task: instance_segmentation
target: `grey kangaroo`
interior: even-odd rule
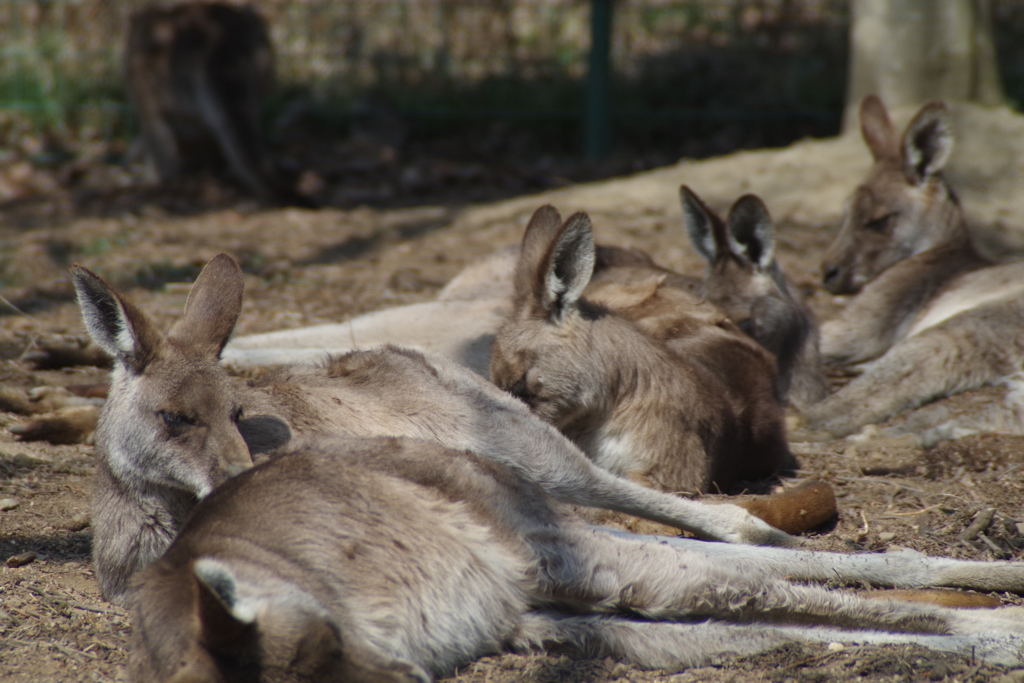
[[[114,358],[110,390],[94,436],[99,463],[93,503],[94,558],[104,598],[123,603],[131,574],[163,553],[197,503],[226,479],[246,469],[298,435],[405,436],[424,439],[508,466],[558,500],[622,512],[687,530],[705,538],[744,543],[793,544],[797,541],[733,504],[708,505],[649,489],[600,469],[555,429],[536,418],[524,404],[452,360],[393,346],[325,358],[321,365],[284,368],[252,386],[232,380],[217,360],[240,314],[244,280],[238,264],[224,253],[212,259],[193,285],[182,316],[165,335],[122,295],[89,270],[75,265],[72,275],[85,325],[92,339]]]
[[[643,667],[677,670],[769,649],[790,642],[913,643],[1015,667],[1023,663],[1024,611],[1018,607],[989,610],[958,610],[891,599],[871,600],[797,581],[859,577],[872,583],[974,583],[990,589],[1024,591],[1024,564],[1001,562],[963,562],[924,557],[912,552],[851,556],[615,534],[586,525],[520,470],[468,453],[413,439],[336,439],[320,437],[302,445],[297,439],[275,458],[228,481],[201,502],[165,556],[138,574],[130,601],[133,631],[129,661],[129,679],[150,682],[288,681],[425,682],[449,674],[476,657],[502,651],[575,650],[589,656],[620,658]]]
[[[795,293],[775,258],[773,223],[767,208],[759,197],[749,194],[736,200],[724,222],[686,185],[680,189],[684,221],[693,246],[709,262],[700,291],[704,298],[721,309],[748,334],[772,353],[777,360],[779,392],[798,408],[803,409],[824,399],[829,389],[819,354],[819,331],[816,319],[799,294]]]
[[[806,413],[810,423],[838,435],[847,435],[861,427],[937,398],[1007,379],[1020,371],[1024,357],[1024,263],[996,264],[978,253],[972,241],[960,203],[940,172],[951,154],[953,139],[948,111],[942,103],[927,104],[913,117],[901,139],[879,97],[867,96],[861,106],[862,133],[876,163],[850,199],[840,230],[822,261],[824,284],[832,293],[857,295],[839,317],[822,325],[822,351],[825,361],[865,364],[863,373],[840,391]]]
[[[624,285],[620,279],[591,278],[595,261],[595,248],[589,218],[580,212],[563,223],[553,206],[539,208],[526,229],[514,278],[513,310],[493,341],[491,365],[492,381],[524,400],[537,415],[556,426],[603,468],[666,491],[729,490],[737,481],[764,478],[774,473],[789,458],[782,409],[775,386],[775,360],[716,308],[675,287],[665,286],[657,273]]]

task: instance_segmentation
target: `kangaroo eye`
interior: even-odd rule
[[[894,212],[869,221],[865,225],[866,229],[876,232],[885,232],[887,231],[898,214]]]
[[[168,411],[159,411],[158,415],[162,418],[167,427],[173,429],[180,429],[186,426],[191,426],[195,425],[195,420],[181,414]]]

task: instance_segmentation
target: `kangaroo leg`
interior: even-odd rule
[[[645,668],[673,670],[719,664],[736,657],[757,654],[790,642],[844,643],[857,645],[898,643],[919,645],[933,650],[973,656],[988,663],[1006,666],[1019,666],[1024,659],[1020,650],[1020,634],[1011,629],[959,635],[940,635],[867,631],[844,631],[832,628],[707,622],[697,624],[633,621],[615,617],[589,616],[557,618],[536,614],[525,619],[520,647],[540,646],[549,649],[566,646],[594,657],[615,657]]]
[[[902,410],[916,407],[930,400],[994,382],[1017,371],[1023,354],[1015,341],[1019,335],[988,307],[964,313],[902,341],[881,358],[867,365],[865,372],[830,398],[807,411],[809,424],[841,437],[853,433],[863,425],[881,421]]]
[[[612,529],[600,529],[603,533],[625,539],[646,541],[651,538],[664,545],[691,551],[718,566],[732,567],[739,571],[753,571],[764,575],[802,581],[821,581],[836,580],[867,583],[876,586],[910,588],[945,587],[992,591],[1009,591],[1024,595],[1024,563],[1000,561],[989,562],[957,560],[949,558],[927,556],[909,549],[896,552],[851,554],[793,549],[767,548],[711,543],[676,537],[642,537]]]
[[[949,616],[953,611],[926,604],[883,600],[865,600],[853,594],[827,590],[820,586],[792,584],[758,562],[753,552],[743,564],[726,562],[698,551],[651,541],[619,538],[589,528],[566,529],[553,544],[536,543],[534,547],[542,554],[540,585],[556,600],[581,601],[601,609],[633,612],[652,619],[708,617],[736,621],[769,621],[911,632],[944,633],[953,628]]]
[[[702,538],[737,543],[790,546],[799,545],[799,540],[771,526],[738,506],[729,504],[709,505],[651,489],[612,474],[596,466],[574,445],[549,425],[542,423],[528,411],[524,405],[466,370],[463,377],[470,376],[483,395],[478,397],[481,407],[471,413],[472,425],[469,431],[473,436],[468,442],[455,446],[466,448],[508,466],[555,498],[574,504],[608,509],[648,519],[688,531]],[[435,367],[448,362],[433,357]]]

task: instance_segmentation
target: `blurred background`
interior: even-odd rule
[[[748,148],[783,146],[797,139],[838,134],[846,100],[851,6],[847,0],[622,0],[615,2],[609,42],[609,128],[604,149],[587,154],[585,109],[592,6],[587,0],[263,0],[257,6],[269,25],[276,58],[276,83],[262,111],[265,132],[278,163],[296,170],[321,205],[347,207],[481,201]],[[122,78],[123,33],[129,13],[146,3],[129,0],[0,0],[0,205],[5,221],[33,225],[62,213],[118,213],[149,186],[133,145],[139,129]],[[987,1],[1005,96],[1011,106],[1024,101],[1024,4],[1023,0]],[[144,200],[171,212],[188,212],[238,200],[235,188],[206,183],[200,192],[148,194]]]

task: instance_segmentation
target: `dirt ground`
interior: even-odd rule
[[[790,150],[738,154],[722,159],[684,164],[629,178],[478,206],[441,205],[391,210],[268,210],[245,204],[200,215],[174,218],[143,204],[116,217],[71,219],[59,225],[29,228],[0,225],[0,339],[0,383],[10,386],[58,385],[103,380],[103,369],[34,370],[22,359],[40,340],[57,335],[84,336],[65,273],[67,264],[78,261],[128,289],[136,303],[165,327],[180,314],[189,282],[212,255],[225,250],[239,258],[246,272],[246,295],[238,335],[341,320],[365,311],[428,300],[468,262],[518,240],[532,209],[551,200],[564,212],[589,209],[600,241],[649,250],[662,265],[697,275],[703,268],[682,231],[675,191],[685,181],[718,208],[752,188],[763,194],[778,221],[779,260],[821,318],[832,316],[843,304],[818,286],[817,262],[831,237],[843,197],[867,164],[867,153],[849,140],[799,144]],[[0,438],[0,561],[13,558],[0,568],[0,681],[121,681],[130,624],[126,612],[101,600],[89,560],[88,507],[94,463],[92,446],[20,442],[2,428]],[[1024,436],[984,433],[923,451],[912,439],[818,441],[796,428],[790,435],[802,469],[785,485],[818,478],[834,485],[842,512],[836,525],[808,538],[809,547],[852,552],[879,552],[903,546],[936,555],[983,560],[1024,558]],[[963,656],[939,654],[915,647],[794,647],[687,672],[645,672],[619,663],[552,656],[505,656],[484,658],[465,667],[451,680],[467,683],[610,681],[947,681],[1024,680],[1024,671],[1010,673]],[[1015,226],[1007,194],[970,187],[964,200],[993,233],[1011,234]],[[955,410],[1000,399],[1003,390],[989,387],[949,400]],[[971,539],[961,535],[978,515],[991,515],[991,522]],[[797,200],[794,188],[803,182],[817,187],[815,196]],[[23,418],[0,412],[0,428]],[[15,568],[24,553],[34,553],[34,561]],[[1019,596],[999,595],[1006,603],[1021,604]]]

